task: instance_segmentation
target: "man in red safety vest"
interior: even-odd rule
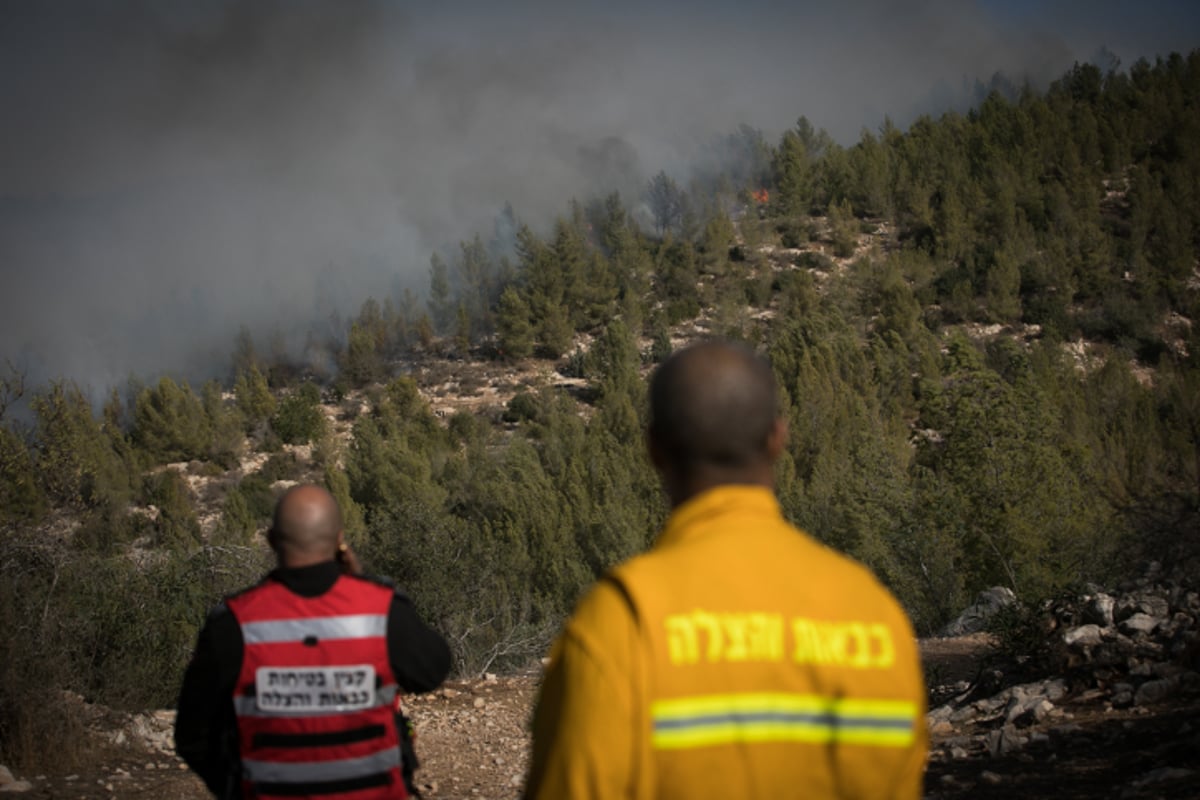
[[[175,732],[177,752],[218,798],[312,797],[327,800],[390,800],[414,795],[410,774],[415,763],[406,722],[398,713],[400,692],[426,692],[440,685],[450,669],[450,652],[444,639],[420,620],[407,597],[386,582],[366,577],[344,541],[340,512],[332,495],[316,485],[301,485],[288,490],[278,502],[269,539],[279,564],[262,582],[227,599],[209,615],[183,680]]]

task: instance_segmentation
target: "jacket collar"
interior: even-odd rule
[[[280,582],[293,593],[305,597],[315,597],[325,593],[331,588],[341,574],[341,570],[337,562],[332,560],[309,566],[292,568],[278,567],[270,573],[270,577]]]
[[[782,518],[780,505],[773,491],[763,486],[730,484],[707,490],[691,498],[673,510],[665,524],[656,546],[667,546],[681,542],[690,537],[698,523],[714,517],[733,513]]]

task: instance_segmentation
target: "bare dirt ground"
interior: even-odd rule
[[[969,743],[957,756],[949,756],[956,732],[935,734],[926,783],[926,797],[938,800],[1016,798],[1091,799],[1200,798],[1200,696],[1177,697],[1159,706],[1116,710],[1089,692],[1061,703],[1063,713],[1041,731],[1044,735],[1018,752],[994,757]],[[535,672],[517,676],[453,683],[430,695],[410,698],[407,707],[416,724],[421,765],[417,780],[427,798],[517,798],[529,753],[527,722],[538,684]],[[22,796],[32,798],[203,800],[209,794],[172,754],[145,749],[134,740],[121,746],[106,744],[96,755],[91,769],[26,776],[34,788]],[[988,636],[980,635],[922,641],[922,650],[933,704],[977,677],[991,650]]]

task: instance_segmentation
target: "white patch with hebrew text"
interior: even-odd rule
[[[372,665],[356,665],[333,667],[261,667],[256,670],[256,704],[260,711],[282,714],[321,711],[334,713],[367,709],[375,705],[376,674]]]

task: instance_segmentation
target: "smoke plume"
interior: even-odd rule
[[[1045,80],[1106,44],[1125,59],[1188,46],[1173,41],[1192,12],[1178,9],[1152,24],[1127,25],[1120,4],[1090,4],[1084,21],[1066,15],[1067,4],[923,2],[793,3],[775,2],[403,3],[380,0],[113,0],[105,2],[7,2],[0,17],[0,356],[28,364],[36,380],[62,374],[100,390],[133,374],[221,375],[237,328],[246,323],[260,338],[275,330],[289,334],[407,286],[423,289],[431,251],[489,228],[506,201],[536,228],[561,211],[568,199],[616,189],[629,195],[659,168],[682,177],[710,137],[749,123],[774,138],[802,114],[846,143],[888,114],[898,123],[962,100],[964,83],[1002,71],[1015,79]]]

